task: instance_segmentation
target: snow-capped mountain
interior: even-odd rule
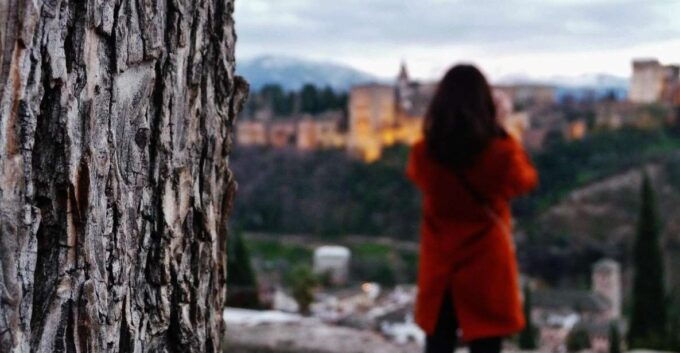
[[[584,74],[577,76],[554,76],[546,78],[535,78],[525,75],[511,75],[501,78],[497,83],[504,84],[532,84],[530,83],[545,84],[563,87],[588,87],[592,88],[599,87],[606,87],[627,88],[629,84],[629,80],[628,78],[599,73],[592,74]]]
[[[251,59],[238,61],[237,73],[245,77],[250,83],[252,89],[257,90],[267,84],[278,84],[288,90],[298,90],[305,84],[310,83],[320,87],[329,86],[337,90],[346,90],[353,85],[380,81],[377,77],[344,65],[326,62],[321,62],[282,56],[262,56]]]
[[[591,98],[600,99],[606,97],[612,97],[621,100],[626,98],[628,94],[629,84],[629,79],[605,74],[592,74],[590,75],[582,75],[574,77],[556,77],[552,79],[553,85],[557,86],[557,97],[558,101],[566,99],[568,97],[573,98],[578,100]]]
[[[558,86],[569,87],[578,87],[603,88],[601,87],[610,88],[620,88],[627,89],[629,85],[629,79],[622,77],[606,74],[586,74],[572,77],[560,76],[556,76],[550,79],[549,81]]]
[[[629,86],[629,79],[627,78],[606,74],[599,73],[595,74],[585,74],[577,76],[555,76],[543,79],[536,79],[525,76],[508,76],[498,81],[502,84],[545,84],[557,87],[556,95],[558,100],[562,100],[568,97],[579,99],[584,99],[590,97],[597,98],[597,99],[612,95],[618,99],[623,99],[627,97]]]

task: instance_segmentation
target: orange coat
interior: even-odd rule
[[[532,189],[537,183],[537,173],[519,142],[510,137],[494,139],[480,155],[475,165],[463,173],[471,185],[489,201],[491,206],[507,225],[504,230],[461,183],[455,173],[428,157],[422,140],[411,149],[406,173],[423,193],[423,208],[416,307],[416,321],[426,333],[433,334],[444,294],[451,293],[460,328],[465,341],[489,337],[507,336],[521,331],[525,324],[520,293],[518,269],[513,241],[506,230],[510,228],[511,217],[509,200]]]

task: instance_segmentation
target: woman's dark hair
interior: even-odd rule
[[[457,65],[448,71],[440,83],[426,113],[424,124],[424,133],[427,152],[430,157],[446,166],[456,169],[464,168],[473,164],[477,157],[495,137],[504,137],[508,135],[496,119],[496,109],[490,86],[481,72],[475,67],[471,65]]]

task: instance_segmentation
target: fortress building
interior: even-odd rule
[[[517,84],[513,85],[498,85],[494,86],[494,90],[502,92],[508,96],[509,96],[515,106],[523,107],[532,106],[548,106],[554,104],[557,100],[556,87],[550,85],[532,84]]]
[[[397,143],[412,145],[422,137],[422,124],[431,100],[435,93],[438,84],[434,82],[419,82],[411,79],[406,65],[402,64],[395,85],[377,84],[365,85],[353,87],[350,93],[349,112],[349,124],[347,148],[349,153],[367,162],[374,161],[381,156],[383,149]],[[521,104],[530,105],[537,104],[548,105],[555,102],[555,89],[549,86],[529,85],[494,87],[495,94],[508,100],[506,126],[512,135],[521,139],[530,126],[528,113],[514,111],[514,106]]]
[[[410,145],[420,139],[422,132],[422,122],[431,98],[436,88],[436,84],[431,83],[425,84],[410,80],[406,65],[403,63],[395,85],[375,84],[356,86],[351,89],[349,103],[349,125],[347,149],[349,153],[367,162],[374,161],[380,157],[384,148],[399,143]]]
[[[371,162],[380,158],[385,148],[397,144],[411,145],[421,139],[423,121],[432,98],[437,88],[437,82],[420,82],[410,79],[407,66],[403,63],[394,84],[377,83],[355,86],[351,88],[347,110],[347,118],[339,111],[321,114],[317,116],[303,115],[281,119],[274,119],[269,110],[256,114],[255,118],[239,122],[236,126],[236,139],[238,144],[244,146],[270,146],[276,148],[289,148],[294,147],[301,151],[311,151],[328,148],[345,148],[349,154],[366,162]],[[526,138],[527,132],[532,128],[529,114],[525,112],[515,112],[514,108],[519,104],[547,106],[553,103],[555,99],[554,88],[546,86],[517,85],[513,86],[494,87],[494,95],[503,98],[507,117],[505,121],[506,127],[511,134],[520,139]],[[583,135],[582,127],[574,125],[570,131],[577,137]]]
[[[676,65],[663,65],[656,59],[633,60],[633,73],[631,81],[629,96],[630,101],[634,103],[655,103],[664,101],[668,102],[672,102],[677,95],[678,89],[680,86],[680,66]]]
[[[243,146],[264,146],[268,144],[267,131],[267,127],[264,122],[255,120],[245,120],[239,122],[236,126],[237,129],[236,138],[238,145]]]
[[[352,87],[349,102],[349,131],[347,148],[350,153],[366,161],[373,161],[380,157],[383,147],[395,143],[394,129],[397,123],[396,110],[397,106],[395,90],[393,86],[381,84],[372,84]]]
[[[270,146],[276,148],[296,148],[301,151],[312,151],[321,149],[342,148],[346,146],[346,136],[341,127],[343,116],[341,111],[331,111],[315,116],[304,114],[294,118],[278,120],[263,120],[253,119],[241,121],[236,125],[236,141],[238,145],[251,147],[258,146]]]

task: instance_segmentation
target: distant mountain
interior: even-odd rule
[[[329,86],[337,90],[347,91],[353,85],[380,81],[377,77],[344,65],[326,62],[320,62],[290,57],[274,56],[261,56],[248,60],[241,60],[237,67],[237,73],[245,77],[250,83],[252,89],[258,90],[267,84],[278,84],[288,90],[297,90],[307,83],[322,87]]]
[[[598,99],[612,95],[618,99],[626,99],[629,87],[629,80],[628,78],[605,74],[599,74],[585,74],[571,77],[563,76],[556,76],[545,79],[534,79],[523,76],[509,76],[499,81],[499,83],[506,84],[545,84],[557,87],[556,95],[559,102],[569,97],[580,100],[592,97]]]
[[[585,74],[573,77],[560,76],[556,76],[548,80],[559,86],[570,87],[587,87],[594,88],[598,87],[619,88],[628,88],[629,84],[629,80],[628,78],[605,74]]]

